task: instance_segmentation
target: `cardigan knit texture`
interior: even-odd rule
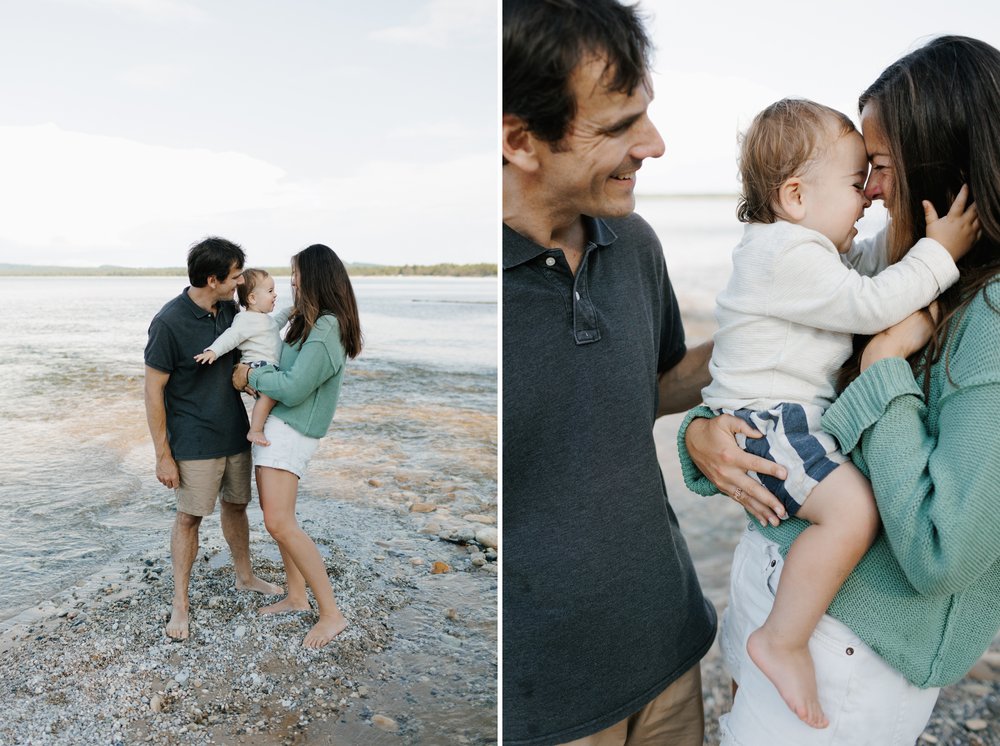
[[[871,482],[884,526],[878,539],[846,581],[827,612],[843,622],[913,684],[922,687],[942,687],[961,679],[988,647],[1000,627],[1000,444],[996,431],[1000,416],[1000,281],[980,291],[963,312],[952,320],[946,354],[931,368],[929,394],[925,401],[922,385],[902,358],[887,358],[874,363],[846,388],[821,421]],[[689,412],[678,434],[683,476],[690,489],[705,496],[719,492],[693,465],[683,443],[687,425],[696,416],[712,416],[709,409],[703,406]],[[809,524],[794,518],[761,531],[786,552],[793,540]]]
[[[278,401],[270,413],[307,437],[319,438],[325,435],[332,421],[339,397],[346,355],[340,336],[339,323],[333,314],[321,315],[300,348],[283,342],[278,369],[268,366],[252,369],[248,381],[253,388]]]

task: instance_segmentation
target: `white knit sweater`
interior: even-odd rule
[[[727,286],[717,298],[716,317],[719,325],[709,368],[714,381],[702,391],[705,404],[714,409],[767,409],[783,401],[827,407],[833,400],[836,373],[851,354],[853,333],[873,334],[885,329],[926,305],[957,280],[959,272],[949,254],[936,240],[925,238],[916,243],[902,260],[887,268],[887,231],[855,244],[847,255],[840,255],[831,241],[818,232],[781,221],[771,224],[749,224],[733,253],[733,270]]]

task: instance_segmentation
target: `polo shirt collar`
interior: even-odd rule
[[[203,318],[212,316],[211,312],[207,311],[192,300],[189,296],[190,285],[183,290],[181,294],[187,306],[196,318]]]
[[[541,246],[504,224],[503,229],[503,269],[509,269],[525,263],[552,249]],[[583,215],[582,218],[588,243],[600,248],[609,246],[617,239],[616,235],[603,219]]]

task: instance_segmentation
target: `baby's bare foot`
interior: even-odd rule
[[[258,431],[250,430],[247,435],[247,440],[255,444],[262,446],[269,446],[270,442],[265,437],[263,431]]]
[[[774,685],[788,706],[803,722],[814,728],[826,728],[829,724],[819,701],[814,666],[807,646],[787,646],[776,640],[762,627],[752,633],[747,642],[747,651],[754,662]]]
[[[280,601],[260,608],[256,611],[260,615],[267,615],[276,614],[299,611],[309,611],[311,608],[307,600],[305,601],[294,600],[287,597]]]
[[[237,579],[236,584],[236,590],[257,592],[266,595],[281,595],[285,592],[282,587],[266,581],[256,576],[251,576],[250,580],[244,582]]]
[[[348,621],[341,613],[334,617],[328,617],[321,615],[318,622],[309,631],[303,641],[303,646],[308,648],[317,649],[324,647],[345,629],[348,625]]]
[[[185,609],[173,606],[171,616],[166,626],[165,631],[166,635],[175,640],[186,640],[189,636],[189,618],[187,609]]]

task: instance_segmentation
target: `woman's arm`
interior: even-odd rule
[[[289,406],[295,406],[303,401],[328,379],[340,371],[345,360],[336,319],[322,316],[303,345],[291,368],[287,370],[279,370],[269,365],[249,371],[248,382],[254,389]],[[325,319],[332,319],[332,324]]]
[[[959,336],[954,330],[950,358],[951,381],[941,384],[945,390],[932,392],[932,405],[938,406],[936,423],[906,360],[884,354],[893,344],[880,334],[872,343],[877,354],[870,356],[866,370],[843,392],[824,417],[823,427],[837,437],[846,451],[858,445],[870,477],[889,543],[910,583],[923,594],[952,594],[967,587],[1000,559],[1000,440],[993,434],[1000,416],[1000,315],[982,307],[978,316]]]

